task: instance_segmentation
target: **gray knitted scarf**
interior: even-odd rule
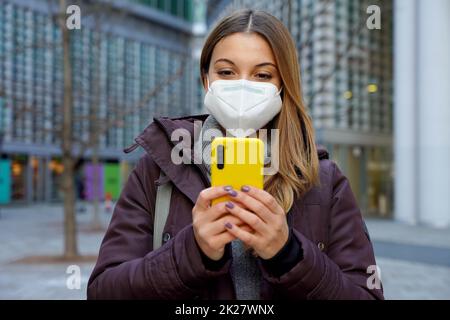
[[[232,248],[232,262],[230,272],[233,282],[236,294],[236,298],[239,300],[260,300],[260,287],[262,275],[257,263],[257,258],[253,255],[252,250],[247,250],[241,240],[237,239],[231,242]],[[203,154],[202,161],[208,170],[208,177],[210,180],[210,165],[211,139],[203,139],[204,133],[208,130],[213,129],[225,136],[225,131],[213,116],[209,115],[204,122],[200,132],[199,137],[196,137],[194,148],[195,155],[201,158],[201,153]],[[270,136],[268,133],[266,142],[267,153],[265,160],[266,166],[270,161]],[[202,142],[200,147],[200,137],[202,137]]]

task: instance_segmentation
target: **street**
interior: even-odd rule
[[[46,263],[35,261],[37,256],[57,256],[63,253],[63,218],[61,205],[39,205],[2,208],[0,222],[0,299],[85,299],[87,282],[95,261],[69,263],[65,262]],[[396,222],[372,219],[366,221],[374,246],[378,264],[380,268],[386,299],[450,299],[450,231],[408,226]],[[89,229],[91,220],[90,207],[86,211],[77,213],[79,229],[78,244],[80,253],[89,257],[97,254],[103,234]],[[72,273],[67,273],[69,265],[79,266],[81,281],[80,289],[68,289],[67,282]],[[106,228],[111,215],[101,210],[103,224]]]

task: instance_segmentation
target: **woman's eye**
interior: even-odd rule
[[[259,73],[261,74],[257,74],[256,77],[259,79],[264,80],[268,80],[272,78],[273,77],[269,74]]]
[[[231,74],[234,73],[230,70],[224,70],[216,72],[220,75],[225,76],[233,75]]]

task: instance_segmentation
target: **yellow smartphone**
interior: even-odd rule
[[[228,185],[235,189],[239,190],[244,185],[253,186],[262,189],[264,178],[264,145],[263,141],[257,138],[245,138],[223,137],[217,137],[212,141],[211,148],[211,186],[224,186]],[[212,206],[216,203],[229,200],[228,196],[213,199]]]

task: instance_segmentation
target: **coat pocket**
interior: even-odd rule
[[[302,207],[302,211],[301,215],[294,220],[294,227],[298,230],[317,246],[319,250],[325,253],[327,252],[329,240],[329,226],[327,216],[323,209],[321,204],[309,204],[305,203]]]

